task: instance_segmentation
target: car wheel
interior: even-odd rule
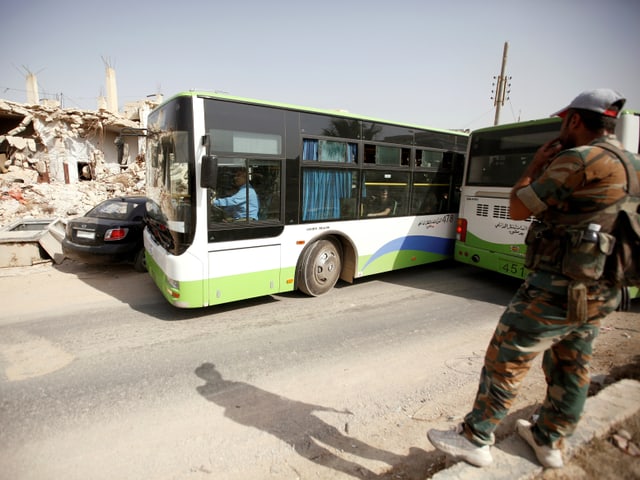
[[[147,270],[145,253],[145,249],[141,248],[137,253],[134,258],[133,266],[136,271],[141,272],[146,272]]]

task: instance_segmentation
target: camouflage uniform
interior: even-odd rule
[[[604,280],[582,282],[585,309],[578,315],[571,313],[573,280],[563,275],[558,267],[551,262],[546,269],[544,263],[532,271],[513,298],[503,314],[488,347],[476,397],[472,411],[466,415],[464,422],[464,436],[478,445],[490,445],[494,443],[494,431],[512,406],[521,383],[538,354],[544,352],[542,364],[548,387],[538,420],[532,431],[538,442],[559,449],[563,438],[573,432],[581,416],[590,382],[588,365],[592,354],[592,343],[599,331],[600,320],[615,309],[620,301],[620,290]],[[537,218],[552,218],[554,214],[570,214],[596,211],[625,196],[626,176],[623,164],[611,153],[593,145],[598,142],[607,142],[622,148],[615,136],[608,135],[597,139],[590,144],[561,152],[531,185],[520,190],[517,195]]]

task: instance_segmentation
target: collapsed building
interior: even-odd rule
[[[56,103],[20,104],[0,99],[0,247],[3,242],[1,232],[15,230],[16,223],[38,219],[64,220],[83,214],[102,200],[121,195],[144,195],[144,137],[120,136],[123,129],[138,129],[145,126],[147,114],[156,103],[148,100],[127,104],[122,114],[102,108],[92,111],[62,108]],[[0,267],[4,265],[0,257]]]

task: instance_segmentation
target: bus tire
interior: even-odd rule
[[[627,287],[622,287],[621,290],[621,301],[616,310],[618,311],[625,312],[630,310],[631,306],[631,292],[629,292],[629,288]]]
[[[299,268],[297,285],[302,292],[310,296],[318,296],[326,293],[334,287],[340,275],[342,266],[341,251],[339,245],[336,241],[329,239],[323,239],[315,242],[305,251]]]
[[[145,248],[141,248],[136,254],[133,260],[133,267],[135,271],[143,273],[147,271],[145,252]]]

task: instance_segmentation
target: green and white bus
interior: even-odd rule
[[[144,239],[148,271],[166,299],[177,308],[197,308],[298,289],[313,297],[331,290],[339,278],[349,283],[360,277],[452,258],[461,183],[468,138],[466,133],[387,122],[346,113],[280,104],[204,92],[184,92],[173,97],[151,112],[148,119],[146,161],[148,212]]]
[[[556,117],[525,122],[508,124],[480,129],[471,133],[466,157],[464,178],[461,193],[460,208],[457,224],[457,235],[455,251],[455,260],[522,279],[529,273],[523,264],[526,251],[524,241],[531,219],[519,221],[510,219],[509,198],[511,189],[540,146],[558,135],[561,127],[561,118]],[[625,110],[621,114],[617,124],[616,134],[627,150],[638,153],[640,140],[640,112]],[[637,294],[634,288],[630,296]]]
[[[509,199],[511,189],[542,144],[558,136],[562,119],[556,117],[526,122],[509,124],[475,130],[471,133],[466,160],[466,168],[461,193],[460,211],[457,221],[457,234],[455,252],[455,260],[523,279],[528,272],[524,266],[525,246],[524,241],[531,220],[511,220],[509,210]]]

